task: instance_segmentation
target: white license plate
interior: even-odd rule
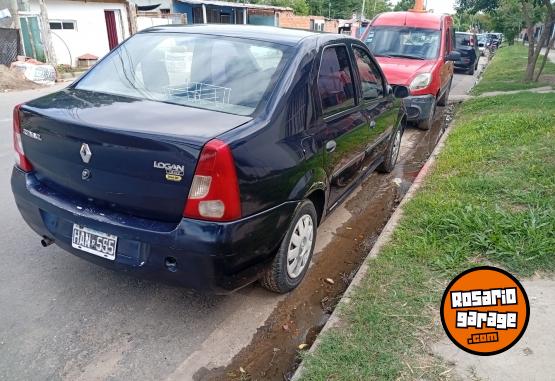
[[[115,260],[117,244],[117,236],[112,235],[97,231],[80,225],[74,224],[73,226],[72,243],[72,247],[110,260]]]

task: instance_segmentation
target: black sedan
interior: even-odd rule
[[[454,62],[455,69],[459,70],[463,70],[468,74],[473,75],[478,66],[479,59],[481,55],[479,48],[477,35],[473,33],[456,32],[456,50],[461,54],[460,59]]]
[[[321,34],[265,27],[201,25],[195,26],[156,27],[136,34],[110,53],[90,71],[66,89],[14,108],[14,142],[17,162],[11,180],[16,203],[25,221],[38,233],[44,246],[55,244],[84,259],[109,268],[185,286],[227,292],[259,279],[269,290],[284,293],[298,286],[308,269],[316,241],[317,226],[370,171],[391,172],[397,161],[406,115],[398,98],[409,95],[406,87],[391,88],[369,50],[362,42],[341,35]]]

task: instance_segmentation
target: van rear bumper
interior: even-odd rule
[[[38,235],[53,239],[58,246],[77,256],[104,267],[145,278],[176,285],[219,293],[226,293],[246,285],[257,279],[275,254],[285,234],[298,202],[288,202],[254,215],[232,222],[220,223],[183,218],[175,223],[151,220],[88,205],[83,200],[71,199],[46,187],[31,173],[26,173],[14,166],[11,181],[12,189],[18,209],[26,222]],[[78,224],[102,232],[118,236],[116,260],[105,259],[74,248],[71,244],[73,224]],[[174,258],[176,267],[166,265],[167,258]]]

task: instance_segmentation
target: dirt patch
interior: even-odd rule
[[[352,217],[335,232],[331,241],[315,256],[314,261],[301,287],[289,294],[276,308],[262,327],[260,327],[249,345],[238,353],[228,366],[210,370],[204,368],[195,373],[195,380],[289,380],[299,363],[300,346],[305,350],[311,346],[345,291],[396,207],[407,191],[435,146],[454,110],[450,107],[436,122],[431,130],[425,132],[413,129],[408,129],[404,143],[407,147],[408,153],[391,174],[385,175],[374,173],[365,180],[360,191],[345,202],[344,207]]]
[[[26,79],[22,74],[14,70],[9,69],[6,65],[0,65],[0,91],[4,92],[8,91],[19,90],[42,88],[42,86]]]

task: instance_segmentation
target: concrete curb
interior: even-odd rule
[[[340,311],[342,306],[350,303],[353,294],[355,290],[361,283],[367,274],[372,259],[376,258],[381,250],[391,239],[394,231],[402,218],[404,205],[413,198],[416,193],[421,187],[430,170],[434,165],[439,154],[445,145],[446,140],[453,128],[447,128],[428,159],[419,172],[413,183],[388,221],[354,278],[328,320],[317,337],[314,343],[307,353],[311,354],[316,350],[321,341],[322,334],[339,325],[342,317]],[[300,381],[304,368],[304,361],[302,361],[290,381]]]

